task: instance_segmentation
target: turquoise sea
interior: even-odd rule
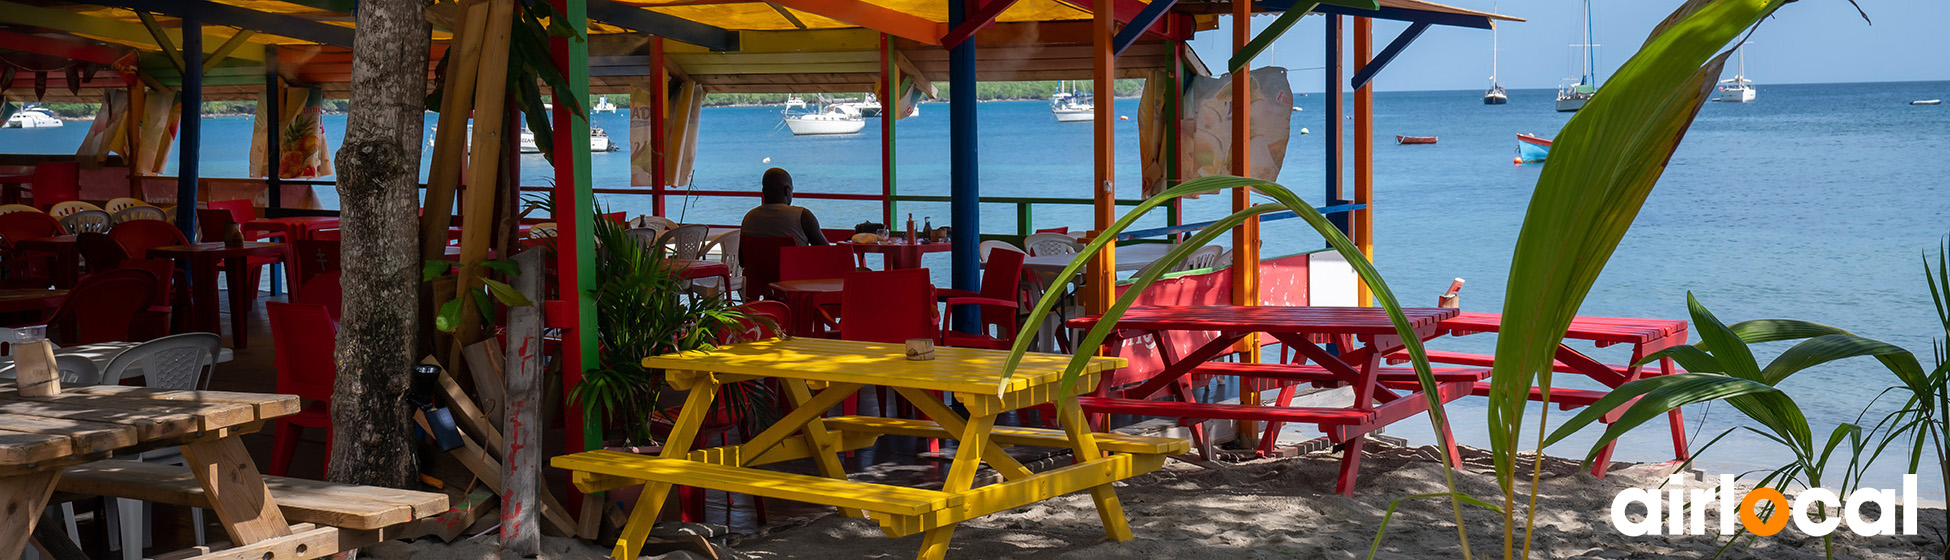
[[[1950,229],[1950,107],[1906,105],[1909,100],[1950,97],[1950,81],[1868,84],[1762,85],[1755,103],[1707,105],[1581,311],[1588,315],[1687,319],[1685,297],[1690,291],[1727,322],[1757,318],[1796,318],[1831,324],[1911,349],[1927,362],[1936,322],[1919,261]],[[1429,305],[1455,276],[1469,280],[1462,297],[1465,310],[1496,311],[1502,306],[1508,258],[1540,165],[1512,165],[1518,131],[1552,137],[1570,115],[1551,111],[1551,90],[1512,90],[1508,106],[1481,106],[1476,90],[1376,94],[1376,262],[1394,289],[1409,304]],[[705,108],[694,185],[701,190],[755,189],[761,171],[775,165],[793,171],[800,192],[879,193],[879,123],[854,136],[793,137],[780,126],[777,107]],[[980,109],[982,192],[990,196],[1089,197],[1091,127],[1053,122],[1043,102],[985,102]],[[1895,380],[1871,360],[1852,360],[1808,370],[1783,384],[1821,434],[1856,417]],[[900,193],[946,195],[948,187],[947,104],[935,102],[898,126]],[[1323,188],[1324,98],[1296,95],[1295,131],[1280,181],[1316,201]],[[1757,434],[1735,434],[1703,454],[1698,465],[1715,473],[1772,469],[1789,456]],[[250,119],[206,119],[203,169],[208,176],[242,176]],[[0,130],[0,152],[71,152],[86,128],[78,123],[57,130]],[[672,201],[672,213],[683,222],[736,223],[750,199],[696,198]],[[1662,420],[1625,437],[1617,459],[1658,461],[1672,456]],[[1268,256],[1315,249],[1321,242],[1296,220],[1266,225]],[[1118,126],[1120,198],[1136,198],[1138,170],[1135,123]],[[831,228],[880,217],[873,203],[805,200]],[[1741,423],[1724,405],[1687,410],[1697,444]],[[1455,430],[1466,443],[1487,447],[1480,398],[1451,404]],[[627,186],[627,152],[593,155],[596,187]],[[1038,209],[1035,226],[1087,226],[1087,208],[1079,206]],[[1894,489],[1905,458],[1891,455],[1872,472],[1868,485]],[[986,205],[982,231],[1014,231],[1013,206]],[[1212,197],[1187,204],[1190,220],[1222,216],[1230,198]],[[1492,336],[1437,340],[1434,348],[1489,353]],[[524,185],[548,185],[551,173],[539,156],[523,156]],[[648,212],[648,197],[609,195],[603,201],[614,209]],[[625,115],[600,114],[593,121],[622,142],[628,129]],[[1431,442],[1426,422],[1417,418],[1391,427],[1391,433]],[[910,203],[900,210],[946,222],[946,205]],[[1920,481],[1929,498],[1943,499],[1940,477],[1926,469]],[[1395,146],[1396,134],[1439,136],[1437,145]],[[1588,439],[1553,446],[1553,455],[1580,456]],[[326,117],[333,148],[342,136],[343,116]],[[1595,350],[1599,359],[1624,360],[1623,348]],[[1119,114],[1136,115],[1137,99],[1118,100]],[[1871,408],[1870,423],[1898,404],[1886,401]],[[1761,353],[1764,360],[1785,347],[1776,345]],[[1558,376],[1563,387],[1587,385]],[[947,261],[932,257],[940,277]]]

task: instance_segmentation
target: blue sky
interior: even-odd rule
[[[1747,76],[1760,84],[1950,80],[1950,0],[1857,0],[1875,23],[1864,22],[1846,0],[1802,0],[1786,6],[1760,25],[1747,52]],[[1551,88],[1580,71],[1577,55],[1570,45],[1580,42],[1578,23],[1580,2],[1573,0],[1498,0],[1494,10],[1529,21],[1500,23],[1500,81],[1508,88]],[[1490,69],[1490,31],[1436,26],[1423,35],[1375,79],[1382,91],[1482,89],[1487,86]],[[1625,61],[1654,26],[1680,4],[1681,0],[1593,0],[1593,15],[1601,79]],[[1253,62],[1255,66],[1275,65],[1295,69],[1320,67],[1323,61],[1322,19],[1308,16]],[[1230,17],[1221,17],[1220,29],[1201,32],[1190,45],[1210,66],[1219,67],[1230,54]],[[1289,73],[1297,91],[1321,91],[1320,70],[1299,70]],[[1374,46],[1377,52],[1407,26],[1403,22],[1377,21]],[[1493,0],[1437,0],[1447,5],[1491,11]],[[1274,15],[1253,17],[1255,31],[1272,22]],[[1351,57],[1346,72],[1352,73]]]

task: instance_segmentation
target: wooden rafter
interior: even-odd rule
[[[150,12],[178,17],[193,12],[204,23],[252,30],[268,34],[333,46],[352,47],[354,29],[288,15],[265,12],[204,0],[88,0],[94,4],[126,8],[140,12]]]
[[[0,30],[0,47],[5,49],[60,57],[75,60],[110,65],[121,63],[133,51],[126,48],[119,48],[64,36],[39,35]]]
[[[240,29],[207,57],[202,68],[203,72],[207,73],[215,69],[219,63],[233,53],[255,35],[254,31],[247,29]]]
[[[922,17],[854,0],[773,0],[786,7],[930,45],[940,46],[945,26]]]
[[[142,24],[107,18],[80,14],[59,9],[17,3],[0,0],[0,23],[9,23],[50,29],[98,39],[150,48],[159,48],[157,41]],[[264,56],[260,49],[239,49],[231,57],[261,62]],[[212,46],[219,45],[228,37],[205,31],[203,44]],[[178,29],[162,29],[162,35],[173,43],[180,43],[181,35]]]
[[[948,31],[941,39],[941,45],[945,48],[953,48],[974,35],[974,33],[993,24],[1002,13],[1015,4],[1016,0],[989,0],[974,9],[960,25]]]

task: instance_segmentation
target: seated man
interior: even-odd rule
[[[828,244],[817,219],[808,209],[791,205],[793,188],[791,175],[780,167],[766,170],[762,180],[762,204],[748,212],[741,223],[741,235],[745,237],[791,237],[799,246]]]

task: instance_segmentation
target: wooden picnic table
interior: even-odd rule
[[[42,311],[57,308],[65,299],[70,290],[62,289],[19,288],[15,289],[0,289],[0,313],[6,313],[32,311]]]
[[[1167,367],[1133,387],[1117,390],[1102,386],[1097,397],[1082,398],[1083,407],[1090,412],[1172,417],[1190,420],[1222,419],[1268,422],[1259,451],[1270,453],[1281,423],[1291,422],[1317,425],[1333,443],[1345,445],[1336,491],[1348,495],[1353,494],[1365,435],[1392,423],[1426,411],[1428,405],[1412,370],[1380,367],[1384,356],[1404,347],[1384,309],[1360,307],[1223,306],[1132,306],[1117,321],[1115,339],[1148,336],[1156,340]],[[1258,406],[1195,402],[1192,379],[1219,376],[1271,380],[1283,386],[1274,405]],[[1313,365],[1207,362],[1235,350],[1236,343],[1253,333],[1265,333],[1294,349]],[[1295,383],[1353,387],[1354,402],[1347,408],[1290,407]],[[1436,372],[1440,397],[1444,403],[1468,395],[1474,383],[1488,374],[1485,369],[1449,369]],[[1424,340],[1439,334],[1438,323],[1458,313],[1455,309],[1411,308],[1404,310],[1417,337]],[[1166,331],[1216,331],[1211,340],[1180,357],[1165,340]],[[1097,315],[1069,320],[1070,328],[1089,329],[1101,319]],[[1203,452],[1210,453],[1210,446],[1197,422],[1189,422]],[[1336,339],[1339,353],[1330,353],[1313,341],[1322,336]],[[1107,339],[1106,348],[1114,352],[1123,345]],[[1177,402],[1149,400],[1164,395],[1178,398]]]
[[[227,274],[232,322],[232,344],[239,350],[247,348],[248,329],[247,324],[255,299],[256,287],[249,284],[248,261],[250,257],[266,256],[284,258],[287,252],[286,243],[246,241],[236,248],[221,242],[213,242],[157,247],[148,250],[147,257],[175,259],[186,263],[191,270],[193,287],[191,309],[176,309],[175,313],[183,313],[194,319],[195,329],[210,332],[221,332],[220,307],[216,277],[218,261],[222,261]]]
[[[1566,333],[1566,340],[1589,340],[1599,348],[1628,343],[1632,348],[1630,362],[1618,365],[1603,363],[1563,343],[1559,344],[1553,365],[1553,372],[1579,374],[1614,389],[1626,383],[1646,377],[1681,372],[1671,358],[1661,358],[1657,369],[1634,365],[1653,353],[1686,343],[1689,335],[1687,322],[1679,320],[1580,316],[1573,318]],[[1459,313],[1438,323],[1438,329],[1455,336],[1499,332],[1501,325],[1501,313]],[[1553,387],[1550,392],[1551,402],[1566,410],[1591,405],[1609,392]],[[1430,360],[1436,363],[1488,367],[1493,365],[1494,357],[1489,355],[1441,351],[1429,351]],[[1683,415],[1680,409],[1673,409],[1668,416],[1676,461],[1689,458]],[[1615,440],[1606,446],[1594,460],[1593,473],[1602,478],[1617,444]],[[1491,393],[1489,383],[1481,382],[1475,386],[1473,393],[1482,397]],[[1625,410],[1621,408],[1601,419],[1607,423],[1615,421]],[[1542,400],[1543,393],[1534,387],[1530,393],[1531,400]],[[1406,360],[1406,355],[1398,353],[1389,357],[1391,361]]]
[[[927,253],[952,251],[952,243],[919,243],[909,244],[903,239],[895,242],[867,244],[848,242],[839,242],[838,245],[845,246],[853,249],[858,256],[868,253],[878,253],[883,255],[885,270],[922,268],[922,258]]]
[[[69,387],[50,397],[23,397],[8,383],[0,386],[0,493],[9,503],[0,513],[0,560],[16,560],[28,543],[54,491],[175,503],[214,510],[231,541],[228,549],[207,551],[210,558],[316,558],[382,541],[404,523],[438,514],[447,508],[445,495],[261,476],[240,437],[258,431],[268,420],[298,412],[302,406],[297,395],[163,390],[115,385]],[[169,447],[179,448],[187,467],[111,459]]]
[[[667,370],[673,386],[690,392],[659,457],[609,451],[591,451],[553,458],[552,466],[573,471],[572,481],[586,493],[640,485],[644,491],[612,553],[616,560],[636,559],[674,484],[835,506],[847,517],[871,517],[889,537],[924,534],[919,559],[943,559],[956,523],[1078,491],[1089,490],[1108,535],[1119,542],[1132,536],[1111,482],[1157,470],[1168,454],[1184,453],[1190,445],[1181,439],[1091,433],[1074,396],[1093,387],[1102,373],[1125,365],[1120,358],[1091,358],[1069,394],[1057,394],[1070,356],[1030,353],[1010,376],[1002,368],[1006,351],[940,347],[932,361],[907,360],[904,345],[797,338],[732,344],[708,353],[694,352],[644,358],[643,367]],[[868,447],[885,434],[961,440],[940,491],[849,481],[838,458],[841,452]],[[739,445],[692,451],[693,437],[714,408],[714,398],[722,384],[761,378],[780,380],[794,408],[771,427]],[[933,421],[868,417],[821,418],[829,409],[868,385],[893,388]],[[1077,462],[1040,473],[1030,471],[1001,448],[1012,445],[1069,448]],[[995,426],[998,413],[1054,403],[1062,419],[1063,430]],[[759,465],[811,457],[822,477],[755,469]],[[1006,480],[977,489],[974,477],[985,461]],[[947,407],[933,392],[949,393],[968,410],[966,418]]]
[[[80,261],[77,238],[77,233],[39,238],[25,239],[15,242],[15,248],[24,251],[44,251],[53,254],[51,275],[54,287],[62,289],[71,288],[77,283],[80,275]]]

